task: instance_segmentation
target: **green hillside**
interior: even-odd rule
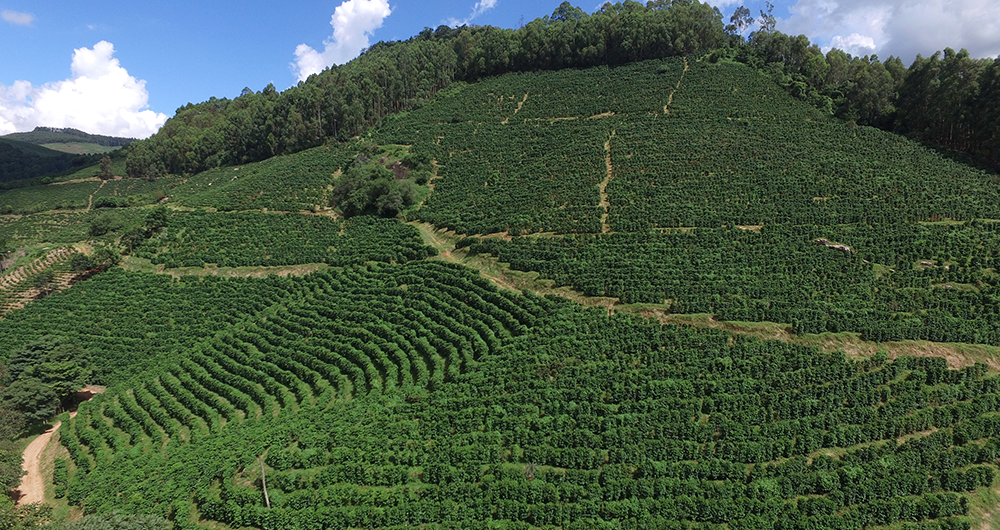
[[[27,179],[60,172],[72,167],[73,155],[67,154],[38,145],[13,140],[6,137],[0,137],[0,182],[8,182]]]
[[[92,166],[52,183],[0,191],[0,241],[10,262],[0,274],[0,478],[13,475],[25,437],[56,417],[62,425],[40,462],[56,527],[74,517],[137,514],[174,528],[401,529],[966,530],[991,527],[1000,499],[1000,256],[998,175],[962,163],[912,139],[832,115],[805,97],[740,58],[739,48],[700,49],[725,36],[714,25],[653,54],[657,46],[617,43],[600,59],[593,50],[533,69],[522,48],[498,72],[444,52],[460,35],[500,38],[489,29],[380,45],[343,70],[329,70],[281,96],[271,91],[182,108],[160,135],[128,147],[104,181]],[[353,94],[359,114],[315,113],[323,124],[255,121],[307,103],[317,82],[330,91],[372,71],[391,70],[380,54],[419,62],[441,52],[441,79],[398,100]],[[633,7],[634,19],[605,10],[591,20],[560,7],[552,21],[504,34],[514,41],[577,22],[579,28],[690,27],[703,4]],[[0,501],[0,526],[34,527]],[[108,390],[77,406],[71,393],[87,383]]]
[[[69,145],[79,144],[110,148],[116,148],[128,145],[136,139],[90,134],[76,129],[70,128],[37,127],[29,132],[15,133],[4,135],[6,139],[37,145],[47,146],[64,144]],[[93,153],[75,153],[79,154],[95,154]]]
[[[51,143],[39,144],[42,146],[57,151],[77,155],[84,155],[105,154],[110,153],[119,149],[119,147],[111,147],[100,145],[95,143],[77,142],[64,142],[62,143]]]

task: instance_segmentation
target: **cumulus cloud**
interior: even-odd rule
[[[331,24],[334,31],[332,36],[324,41],[324,50],[320,52],[305,44],[301,44],[295,48],[295,62],[292,67],[300,81],[307,79],[309,76],[335,64],[342,64],[356,57],[365,48],[369,47],[369,37],[381,26],[384,19],[392,13],[387,0],[347,0],[337,7],[331,19]]]
[[[18,12],[9,10],[0,11],[0,18],[9,23],[15,25],[30,26],[35,19],[34,15],[30,13]]]
[[[473,6],[472,13],[464,19],[451,18],[447,21],[449,25],[455,27],[459,27],[467,24],[487,11],[494,8],[497,4],[499,0],[481,0]]]
[[[148,109],[148,95],[144,80],[138,80],[127,72],[113,56],[114,48],[110,42],[100,41],[92,49],[80,48],[74,51],[71,65],[72,77],[66,80],[49,83],[37,87],[26,81],[17,81],[8,87],[0,84],[0,134],[29,131],[37,126],[70,127],[94,134],[144,138],[156,132],[168,117]]]
[[[973,57],[995,57],[1000,55],[1000,3],[995,0],[799,0],[789,10],[792,16],[779,22],[778,29],[789,34],[805,34],[826,49],[837,47],[854,54],[868,55],[875,52],[883,59],[891,55],[899,56],[908,64],[918,53],[927,56],[946,47],[957,49],[966,48]]]
[[[832,38],[830,44],[830,48],[836,48],[844,51],[854,56],[858,56],[869,55],[877,49],[874,37],[853,33],[846,37],[838,35]]]
[[[731,10],[726,12],[727,8],[736,6],[744,4],[744,0],[706,0],[708,4],[719,9],[724,14],[724,21],[728,23],[728,17],[732,14]]]

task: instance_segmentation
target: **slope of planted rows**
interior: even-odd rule
[[[769,223],[819,224],[876,223],[949,219],[996,218],[1000,215],[1000,196],[995,177],[956,163],[899,136],[868,127],[854,127],[821,117],[814,109],[794,99],[756,71],[741,65],[693,62],[673,98],[669,115],[633,115],[618,130],[611,149],[615,177],[608,187],[613,229],[627,231],[677,226],[759,225]]]
[[[463,233],[558,231],[563,232],[601,232],[601,212],[598,186],[607,176],[605,143],[623,117],[653,110],[645,105],[656,100],[661,110],[684,68],[684,60],[674,59],[613,68],[602,67],[535,74],[511,74],[454,89],[424,108],[393,117],[373,135],[382,142],[414,145],[414,149],[433,153],[440,166],[433,195],[416,215],[422,220]]]
[[[794,331],[810,333],[857,331],[867,340],[882,341],[912,339],[952,342],[1000,344],[1000,279],[995,270],[999,245],[998,223],[973,223],[961,224],[915,225],[910,224],[821,226],[765,225],[759,232],[739,229],[697,230],[685,232],[614,234],[557,238],[483,239],[471,247],[471,251],[490,253],[519,270],[536,271],[562,285],[572,285],[589,295],[618,297],[625,303],[666,303],[674,313],[712,313],[725,320],[792,323]]]
[[[0,319],[0,352],[12,352],[46,334],[62,335],[86,349],[99,376],[108,383],[129,376],[144,366],[168,362],[173,352],[180,351],[236,322],[254,315],[267,308],[301,296],[300,285],[287,277],[247,278],[183,277],[176,279],[168,276],[134,272],[113,268],[67,290],[35,302]],[[325,258],[332,263],[399,262],[426,257],[428,250],[416,241],[415,229],[393,220],[359,218],[346,223],[353,238],[343,237],[335,249],[322,248]],[[246,262],[259,264],[262,251],[274,252],[274,263],[305,263],[294,259],[303,255],[298,247],[276,245],[270,248],[263,246],[255,255],[244,249]],[[332,222],[327,218],[297,216],[303,218]],[[338,222],[330,231],[336,235],[341,228]],[[294,242],[296,238],[284,231],[283,236]]]
[[[137,248],[133,254],[169,268],[182,267],[200,267],[210,262],[223,267],[291,265],[313,263],[327,263],[338,266],[369,261],[402,262],[428,257],[434,250],[422,244],[418,230],[395,220],[361,216],[345,221],[324,216],[289,214],[175,212],[169,215],[166,230]]]
[[[471,251],[492,254],[518,270],[532,271],[595,296],[619,297],[622,301],[667,304],[672,312],[709,312],[727,319],[788,323],[798,332],[856,331],[873,340],[922,339],[1000,344],[992,227],[920,227],[919,223],[1000,219],[998,177],[958,164],[902,137],[829,119],[745,65],[677,58],[609,68],[510,75],[454,89],[424,107],[390,120],[374,135],[434,152],[440,167],[432,195],[415,216],[461,233],[507,232],[513,235],[542,231],[557,233],[545,238],[486,239]],[[953,239],[963,239],[961,254],[952,255]],[[847,246],[838,251],[816,243]]]
[[[288,528],[810,528],[861,529],[905,521],[923,523],[922,529],[967,528],[968,493],[993,484],[1000,447],[1000,377],[986,375],[985,366],[949,371],[942,359],[852,360],[799,346],[732,337],[722,332],[661,325],[551,300],[501,293],[465,269],[434,262],[335,269],[302,279],[304,298],[203,340],[177,363],[135,378],[133,384],[90,401],[60,432],[75,467],[66,493],[71,503],[85,502],[86,511],[141,511],[170,516],[179,527],[191,526],[192,513],[237,527]],[[258,456],[266,461],[269,508],[265,507]]]
[[[761,74],[741,64],[713,64],[676,58],[618,67],[508,75],[451,90],[421,109],[390,118],[374,135],[384,142],[407,144],[433,153],[441,167],[434,193],[418,215],[421,219],[464,233],[556,231],[561,232],[600,232],[599,184],[612,172],[606,184],[610,228],[617,232],[681,226],[718,227],[722,225],[869,223],[1000,217],[1000,195],[993,177],[947,159],[900,136],[866,127],[853,127],[825,117],[815,109],[794,98]]]
[[[298,295],[285,300],[283,306],[221,331],[191,348],[176,351],[174,365],[166,365],[82,407],[82,413],[61,432],[78,470],[69,488],[70,501],[98,509],[122,506],[115,491],[125,483],[109,479],[133,467],[167,460],[183,446],[201,449],[203,440],[269,430],[289,419],[342,407],[346,399],[378,401],[380,395],[402,393],[416,399],[444,385],[527,330],[552,303],[538,298],[528,299],[496,291],[487,282],[463,268],[431,262],[420,262],[405,266],[372,265],[314,274],[298,282]],[[142,506],[127,506],[130,511],[176,500],[173,496],[194,485],[185,483],[157,492],[146,491]],[[242,457],[253,458],[256,448],[240,443]],[[176,479],[188,480],[200,472],[193,468]]]
[[[321,146],[291,155],[275,157],[260,162],[234,167],[223,167],[203,172],[193,176],[177,187],[174,193],[182,205],[193,207],[209,207],[224,211],[232,211],[266,209],[281,211],[299,211],[328,206],[330,186],[336,172],[349,163],[355,154],[350,143],[331,146]]]

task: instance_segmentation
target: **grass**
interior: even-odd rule
[[[39,144],[43,147],[57,151],[77,155],[106,154],[122,148],[120,147],[112,147],[102,146],[98,144],[92,143],[72,142],[74,143],[57,143]]]
[[[964,494],[968,500],[969,511],[968,516],[974,521],[971,530],[987,530],[1000,528],[1000,472],[990,487],[982,488]]]

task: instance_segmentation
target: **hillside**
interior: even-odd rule
[[[9,182],[28,179],[60,172],[72,167],[74,156],[42,146],[10,139],[6,137],[0,137],[0,182]]]
[[[511,73],[445,89],[419,107],[391,115],[358,139],[194,174],[101,181],[91,177],[0,192],[0,204],[21,215],[0,216],[0,237],[26,252],[19,264],[40,263],[56,245],[89,251],[92,278],[66,286],[0,318],[0,360],[57,336],[81,350],[80,364],[109,389],[62,419],[48,502],[60,508],[82,506],[87,514],[151,514],[186,527],[333,528],[892,528],[949,529],[988,526],[997,505],[997,457],[1000,446],[1000,335],[996,318],[997,176],[963,165],[901,136],[832,119],[745,64],[688,56],[590,68]],[[108,248],[125,254],[114,267]],[[397,219],[368,215],[391,209]]]
[[[79,130],[71,128],[36,127],[33,131],[21,133],[13,133],[1,137],[11,140],[42,146],[56,151],[78,155],[107,154],[131,143],[136,139],[89,134]]]

